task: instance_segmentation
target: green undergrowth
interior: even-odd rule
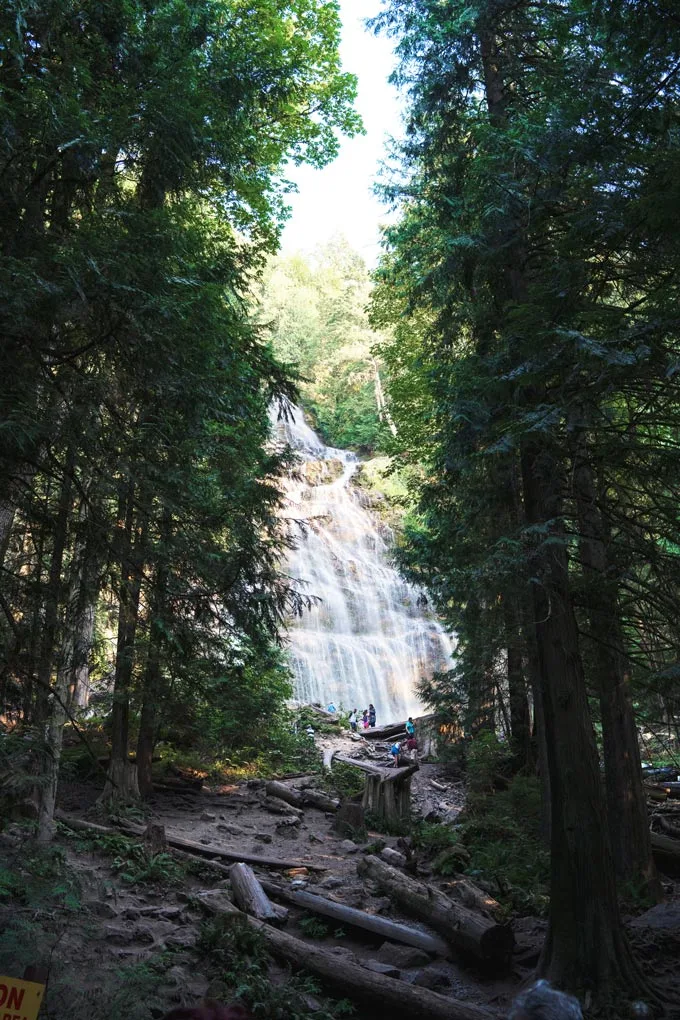
[[[69,840],[77,853],[98,853],[111,859],[111,870],[128,885],[151,885],[163,887],[177,886],[183,882],[187,873],[187,869],[168,853],[163,851],[154,853],[144,843],[121,834],[90,833],[71,830],[66,825],[60,825],[60,837]]]
[[[354,800],[362,795],[365,787],[365,775],[361,770],[341,762],[334,762],[330,770],[326,770],[321,780],[321,785],[329,794],[339,797],[344,800]]]
[[[318,981],[302,973],[285,979],[279,983],[272,980],[270,969],[271,963],[263,937],[246,924],[227,919],[217,918],[205,922],[202,926],[198,949],[204,964],[208,964],[212,970],[214,978],[224,983],[224,1000],[237,999],[257,1017],[266,1020],[305,1020],[312,1016],[317,1020],[332,1020],[353,1014],[354,1008],[348,1000],[334,1000],[321,995]]]
[[[448,877],[460,872],[468,876],[496,898],[509,914],[528,915],[544,915],[548,909],[549,852],[542,840],[540,830],[540,788],[537,778],[518,775],[510,781],[506,790],[469,793],[467,805],[455,825],[436,823],[421,823],[414,828],[413,837],[415,847],[437,875]]]

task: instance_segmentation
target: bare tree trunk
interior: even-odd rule
[[[609,829],[616,872],[619,879],[630,883],[637,889],[642,885],[657,901],[663,896],[653,860],[637,733],[628,686],[627,667],[615,582],[610,579],[605,528],[597,502],[591,466],[583,444],[575,459],[573,477],[580,532],[579,551],[586,582],[585,595],[599,695],[602,726]]]
[[[533,556],[533,596],[551,790],[552,816],[551,864],[551,896],[548,934],[538,970],[556,984],[582,994],[590,992],[600,999],[642,994],[648,990],[629,949],[620,920],[608,833],[601,823],[606,811],[600,781],[599,765],[579,648],[577,625],[570,594],[566,539],[560,520],[563,479],[560,466],[540,441],[523,441],[522,466],[527,523],[548,526],[550,543],[542,540]]]
[[[140,597],[145,536],[143,527],[135,529],[134,483],[130,482],[121,507],[125,522],[120,544],[120,562],[121,578],[119,592],[119,610],[111,726],[111,756],[107,781],[100,797],[101,802],[127,802],[139,800],[139,795],[136,765],[128,760],[129,721],[129,705]]]
[[[506,645],[511,734],[515,763],[520,768],[531,763],[531,742],[530,713],[526,682],[524,674],[522,641],[518,615],[508,597],[503,597],[503,605]]]

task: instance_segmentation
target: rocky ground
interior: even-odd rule
[[[61,1018],[59,990],[63,983],[64,1008],[73,1013],[74,981],[79,1001],[95,1000],[115,972],[136,973],[152,960],[164,959],[163,977],[151,1015],[158,1015],[175,1004],[195,1002],[200,996],[229,997],[229,990],[211,975],[196,947],[203,915],[195,896],[224,882],[225,874],[199,864],[179,887],[163,891],[154,885],[132,886],[113,870],[110,857],[78,847],[77,838],[62,839],[69,863],[78,879],[82,907],[64,924],[47,933],[54,943],[50,949],[52,991],[49,1016]],[[205,846],[299,862],[299,870],[254,868],[261,878],[273,878],[362,910],[419,926],[411,919],[401,915],[357,874],[357,860],[379,840],[397,852],[406,848],[400,837],[371,833],[360,844],[333,830],[334,814],[306,806],[297,822],[266,810],[262,780],[198,791],[160,790],[149,805],[148,820],[163,825],[166,831]],[[530,976],[544,936],[545,922],[525,917],[514,924],[517,944],[511,965],[505,974],[487,974],[467,961],[432,959],[424,953],[330,923],[310,933],[302,912],[292,907],[286,930],[366,967],[471,1003],[485,1005],[501,1014],[521,983]],[[432,813],[452,819],[464,804],[464,788],[443,765],[422,764],[412,784],[414,810],[424,817]],[[664,978],[664,945],[680,950],[680,912],[677,907],[647,921],[638,919],[632,932],[642,956],[650,953]],[[94,805],[98,791],[94,786],[64,784],[60,809],[71,817],[95,818]],[[363,746],[345,736],[319,739],[324,748],[335,746],[347,754],[361,754]],[[21,853],[21,831],[11,827],[2,836],[4,852]],[[272,964],[271,982],[283,981],[286,970]],[[310,778],[300,777],[286,781],[290,787],[303,788]],[[666,979],[673,980],[673,955]]]

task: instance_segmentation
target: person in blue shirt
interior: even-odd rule
[[[330,702],[327,707],[327,711],[330,713],[334,713],[336,712],[336,708],[333,702]]]
[[[390,754],[393,759],[393,767],[398,767],[398,763],[401,747],[400,743],[396,742],[390,747]]]
[[[407,733],[409,737],[413,737],[415,734],[415,725],[413,721],[412,717],[409,717],[407,722],[405,724],[405,728]]]

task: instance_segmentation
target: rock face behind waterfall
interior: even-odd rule
[[[333,702],[348,710],[355,706],[362,711],[371,701],[376,707],[379,721],[389,721],[423,712],[414,689],[420,678],[450,665],[451,645],[440,625],[419,604],[419,590],[406,583],[389,561],[389,531],[368,507],[359,490],[349,484],[358,466],[354,453],[326,447],[306,423],[300,409],[295,409],[293,421],[276,424],[279,437],[296,449],[305,462],[287,486],[288,501],[285,512],[298,545],[287,563],[291,576],[305,583],[307,593],[320,599],[310,611],[290,623],[290,658],[295,677],[296,697],[303,702]]]

